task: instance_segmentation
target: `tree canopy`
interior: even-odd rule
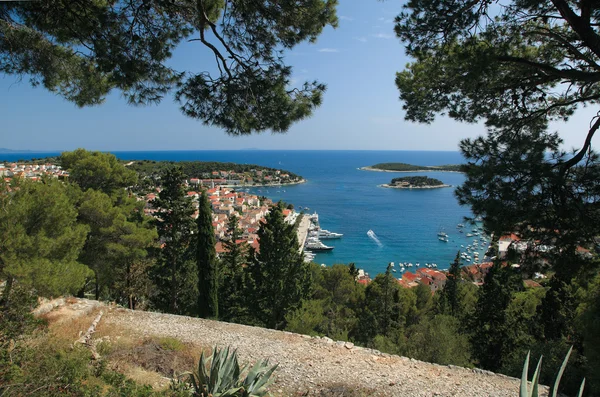
[[[317,81],[306,81],[299,87],[292,87],[290,81],[292,70],[284,61],[283,52],[305,41],[314,42],[326,25],[337,26],[336,10],[337,0],[316,0],[252,2],[232,0],[104,0],[89,2],[66,0],[45,0],[30,2],[1,2],[0,7],[0,72],[12,75],[28,75],[33,86],[39,85],[80,106],[99,105],[112,90],[119,90],[131,105],[157,104],[172,90],[184,115],[218,126],[235,135],[267,130],[285,132],[292,123],[308,116],[321,102],[325,86]],[[177,47],[187,42],[197,43],[211,60],[196,70],[175,70],[169,61]]]
[[[415,0],[407,3],[404,11],[396,19],[396,33],[405,42],[407,54],[415,59],[395,78],[408,120],[429,123],[440,113],[457,120],[470,123],[484,121],[488,129],[488,136],[462,140],[460,148],[468,163],[463,168],[468,180],[456,191],[460,202],[471,206],[474,213],[483,216],[487,228],[497,235],[518,229],[523,236],[560,247],[561,257],[552,259],[553,264],[573,257],[577,245],[588,243],[599,233],[598,157],[591,149],[592,137],[600,126],[600,116],[592,117],[589,130],[581,132],[581,148],[572,152],[565,151],[559,134],[548,130],[551,121],[567,121],[579,107],[597,105],[600,98],[600,36],[598,32],[600,5],[591,1],[571,2],[564,0],[490,2],[477,0],[461,0],[453,2]],[[580,270],[578,264],[570,270]]]

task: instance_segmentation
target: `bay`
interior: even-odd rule
[[[454,188],[465,180],[463,174],[450,172],[394,173],[363,171],[358,168],[382,162],[401,162],[418,165],[458,164],[463,161],[459,152],[421,151],[340,151],[246,150],[200,151],[114,151],[116,156],[124,160],[216,161],[254,164],[287,170],[303,176],[308,182],[300,185],[249,189],[253,193],[294,204],[297,209],[310,208],[304,212],[318,212],[322,228],[345,234],[340,240],[323,240],[326,244],[335,246],[333,251],[317,254],[314,262],[327,265],[352,262],[372,275],[384,272],[389,262],[436,263],[441,270],[447,268],[461,246],[470,244],[473,239],[458,231],[456,225],[463,222],[464,216],[471,216],[470,208],[460,207],[454,195]],[[438,179],[453,187],[434,189],[392,189],[377,187],[384,183],[389,183],[393,177],[423,175]],[[42,157],[59,154],[57,152],[45,153],[0,153],[0,158],[9,161]],[[439,241],[436,234],[444,230],[449,236],[449,243]],[[367,236],[368,230],[373,230],[376,239]]]

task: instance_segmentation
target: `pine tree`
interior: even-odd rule
[[[6,281],[0,295],[0,307],[10,303],[10,295],[13,288],[19,285],[25,289],[34,289],[39,296],[54,296],[76,292],[83,287],[86,279],[92,275],[92,271],[77,260],[84,244],[89,229],[85,226],[77,223],[77,212],[69,190],[69,186],[53,179],[45,179],[41,182],[15,181],[18,186],[12,186],[12,192],[4,183],[0,181],[0,279]]]
[[[204,318],[219,318],[219,312],[218,292],[219,288],[218,281],[218,261],[216,256],[215,245],[216,243],[214,230],[212,224],[212,210],[206,192],[203,191],[199,200],[199,211],[197,220],[196,249],[196,260],[198,276],[198,316]]]
[[[153,275],[153,279],[158,289],[154,299],[155,304],[159,309],[178,314],[193,312],[193,308],[197,302],[197,275],[190,263],[189,252],[192,241],[192,234],[195,228],[193,217],[194,209],[192,203],[186,196],[184,185],[184,176],[180,167],[174,167],[165,171],[161,177],[162,189],[152,205],[158,209],[156,224],[159,238],[162,245],[158,262]]]
[[[310,285],[310,274],[308,264],[304,263],[294,226],[285,222],[282,212],[282,205],[278,204],[272,208],[258,232],[260,244],[259,252],[255,255],[249,269],[252,279],[250,283],[252,290],[253,305],[251,313],[257,322],[270,328],[281,329],[285,327],[285,314],[298,308],[301,304],[302,300],[308,297]]]
[[[242,236],[242,231],[238,225],[238,218],[234,213],[228,218],[227,237],[223,244],[225,251],[222,258],[222,277],[220,277],[220,295],[219,299],[220,311],[222,319],[226,321],[239,321],[244,314],[244,274],[242,265],[247,257],[248,245],[245,241],[239,242]]]
[[[357,335],[363,342],[368,343],[379,335],[388,338],[394,339],[399,335],[399,331],[403,328],[405,320],[402,315],[399,285],[391,273],[391,267],[389,264],[385,274],[379,274],[367,287],[365,291],[365,303],[359,319],[359,335]]]

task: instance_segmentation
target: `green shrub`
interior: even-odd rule
[[[163,337],[158,340],[158,343],[163,349],[173,351],[183,351],[185,348],[185,344],[179,340],[175,338],[169,337]]]

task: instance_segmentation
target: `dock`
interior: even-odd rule
[[[306,215],[300,214],[301,215],[297,215],[302,217],[298,227],[297,230],[297,236],[300,248],[299,247],[300,252],[302,252],[308,233],[308,229],[311,223],[309,219]]]

